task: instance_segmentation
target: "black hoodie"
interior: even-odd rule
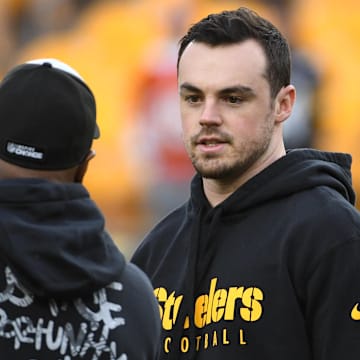
[[[0,180],[0,358],[16,360],[51,360],[90,359],[143,360],[156,359],[160,332],[159,310],[149,280],[137,267],[127,262],[104,228],[104,218],[81,184],[70,183],[63,184],[34,179]]]
[[[182,359],[311,360],[359,360],[360,352],[360,217],[354,206],[354,193],[351,186],[351,157],[345,154],[320,152],[313,150],[293,150],[251,179],[220,204],[212,209],[204,195],[201,176],[197,175],[192,180],[190,200],[165,218],[150,232],[134,254],[132,261],[148,274],[153,284],[160,305],[163,331],[161,359]]]

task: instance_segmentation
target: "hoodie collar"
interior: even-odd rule
[[[0,233],[1,239],[0,246],[1,258],[12,270],[20,282],[36,295],[58,298],[67,298],[81,296],[91,293],[118,279],[125,264],[125,259],[104,229],[104,218],[90,197],[87,191],[81,184],[67,183],[55,183],[44,180],[30,179],[0,181]]]
[[[223,215],[230,215],[257,206],[262,203],[303,191],[318,186],[326,186],[332,188],[353,205],[355,202],[355,194],[352,187],[351,170],[352,157],[348,154],[340,153],[326,152],[310,149],[297,149],[288,151],[286,155],[273,163],[240,187],[231,195],[216,207],[221,207]],[[196,174],[192,181],[191,188],[191,203],[195,212],[204,207],[209,209],[211,207],[204,193],[202,179],[200,175]]]

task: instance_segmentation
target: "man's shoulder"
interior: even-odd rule
[[[336,247],[350,242],[360,243],[360,214],[359,210],[342,196],[330,189],[325,187],[315,188],[294,196],[290,200],[288,211],[281,216],[285,227],[292,228],[294,232],[299,235],[294,237],[296,244],[300,237],[303,244],[310,244],[312,249],[318,248],[324,250]]]
[[[186,203],[171,212],[163,218],[156,224],[153,227],[146,235],[142,243],[145,244],[152,243],[156,242],[156,243],[165,241],[169,235],[173,236],[174,232],[181,228],[186,221],[190,218],[189,212]]]
[[[155,266],[161,262],[168,248],[171,247],[178,237],[178,235],[183,233],[189,227],[191,216],[188,212],[188,208],[186,204],[176,209],[165,217],[151,229],[134,252],[131,261],[137,265],[142,269],[146,269],[151,263],[151,267]]]
[[[337,226],[339,224],[360,227],[360,211],[344,197],[332,189],[325,187],[315,188],[306,192],[306,196],[302,193],[294,199],[294,206],[293,208],[297,210],[298,214],[302,213],[302,218],[312,220],[312,222],[323,223],[323,222],[327,223],[329,227]]]
[[[147,275],[136,265],[128,261],[125,266],[122,274],[120,280],[124,287],[128,288],[130,292],[136,292],[140,291],[144,296],[148,296],[147,294],[152,294],[149,296],[152,296],[153,289],[150,281]],[[137,297],[141,294],[137,293]]]

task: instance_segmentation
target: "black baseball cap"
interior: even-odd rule
[[[36,59],[17,66],[10,70],[4,77],[0,83],[0,158],[10,163],[26,168],[44,170],[58,170],[70,168],[79,164],[85,159],[92,145],[92,141],[100,136],[98,126],[96,122],[96,102],[92,92],[78,72],[68,65],[56,59]]]

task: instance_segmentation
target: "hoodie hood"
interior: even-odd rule
[[[348,154],[325,152],[309,149],[297,149],[295,150],[289,150],[286,155],[275,162],[244,184],[223,202],[213,209],[216,212],[219,207],[224,215],[234,213],[238,213],[259,205],[270,200],[272,201],[313,188],[321,186],[330,188],[337,192],[353,205],[355,202],[355,194],[352,187],[351,170],[352,157]],[[202,208],[212,209],[206,198],[203,189],[202,180],[200,176],[196,175],[193,180],[191,187],[191,202],[196,213]]]
[[[107,285],[120,277],[125,263],[124,257],[104,229],[104,218],[90,197],[88,192],[81,184],[73,183],[56,183],[35,179],[0,180],[0,246],[1,258],[12,270],[19,281],[36,295],[58,298],[70,298],[87,295]]]

